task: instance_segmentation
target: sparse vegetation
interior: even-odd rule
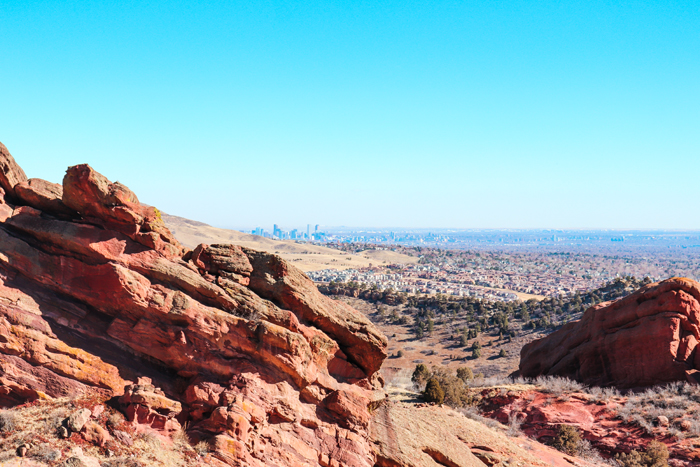
[[[160,437],[153,432],[144,431],[137,434],[130,424],[124,423],[123,416],[93,396],[84,398],[70,399],[42,399],[12,409],[0,411],[0,465],[17,457],[17,448],[23,445],[27,447],[25,457],[30,460],[49,465],[56,465],[66,460],[65,455],[72,447],[79,446],[87,456],[95,457],[103,467],[184,467],[193,463],[206,449],[202,446],[191,446],[184,432],[176,433],[172,443],[163,443]],[[90,443],[76,433],[65,439],[59,437],[57,428],[63,425],[66,417],[79,408],[94,407],[98,405],[105,405],[105,411],[92,421],[112,434],[112,439],[103,447]],[[121,431],[133,440],[133,444],[126,445],[114,437],[115,431]]]
[[[629,454],[621,453],[615,456],[615,459],[620,467],[667,467],[669,455],[668,449],[665,444],[655,440],[650,442],[645,452],[641,453],[633,449]]]
[[[17,423],[17,416],[12,411],[3,410],[0,414],[0,433],[7,433],[15,430]]]

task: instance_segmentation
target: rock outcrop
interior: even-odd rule
[[[165,226],[157,209],[140,203],[136,195],[123,185],[111,182],[86,164],[68,168],[62,186],[27,177],[4,146],[0,145],[0,184],[5,194],[0,200],[0,405],[9,406],[46,397],[68,397],[90,393],[117,400],[130,421],[148,425],[166,434],[186,425],[191,439],[208,441],[211,452],[203,461],[206,465],[287,466],[374,466],[376,456],[367,435],[370,416],[368,406],[375,397],[383,397],[378,370],[386,356],[387,340],[361,313],[321,295],[307,276],[276,256],[230,245],[201,245],[191,252],[182,247]]]
[[[575,465],[586,467],[592,465],[585,461],[573,458],[555,450],[525,438],[518,438],[517,443],[502,433],[491,429],[449,408],[429,405],[415,405],[389,401],[384,401],[376,408],[370,430],[370,436],[376,447],[377,455],[376,467],[473,467],[496,466],[568,467]]]
[[[387,340],[362,314],[321,294],[307,276],[277,256],[232,245],[199,245],[193,250],[184,249],[164,224],[158,209],[142,204],[126,186],[111,182],[86,164],[68,168],[62,185],[28,178],[0,143],[0,404],[21,414],[64,403],[52,398],[68,398],[73,406],[63,424],[39,435],[43,444],[21,451],[27,455],[47,445],[63,465],[100,465],[97,458],[70,444],[76,441],[108,457],[120,450],[130,463],[143,433],[173,440],[183,427],[191,444],[188,465],[211,466],[433,467],[438,466],[571,465],[571,459],[524,439],[525,448],[450,409],[388,402],[378,371],[387,355]],[[47,465],[23,457],[7,465]],[[162,460],[158,465],[183,465]]]
[[[674,381],[684,380],[699,381],[700,355],[696,350],[700,337],[700,283],[684,278],[673,278],[662,282],[646,286],[635,293],[612,303],[602,303],[587,310],[581,320],[568,324],[546,337],[527,344],[521,351],[520,375],[529,378],[546,375],[567,377],[594,386],[614,386],[622,388],[642,387]]]

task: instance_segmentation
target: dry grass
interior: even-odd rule
[[[123,416],[109,407],[94,421],[112,433],[116,430],[124,431],[133,438],[133,446],[126,446],[114,438],[104,447],[95,446],[86,441],[80,434],[74,433],[67,439],[59,439],[57,430],[71,413],[79,408],[96,405],[102,401],[79,399],[48,399],[35,402],[0,412],[0,465],[15,458],[17,448],[23,444],[29,447],[26,457],[34,461],[48,465],[58,465],[66,459],[71,449],[78,447],[82,449],[85,455],[96,458],[103,467],[183,467],[195,464],[198,457],[207,449],[203,446],[191,446],[184,431],[175,434],[172,440],[165,438],[153,431],[141,431],[136,433],[131,425],[126,422]]]

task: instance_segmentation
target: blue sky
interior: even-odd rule
[[[0,91],[2,95],[0,137],[29,175],[59,182],[67,166],[87,162],[111,179],[127,184],[144,201],[168,212],[224,227],[247,228],[277,223],[288,229],[312,224],[389,227],[520,228],[700,228],[700,10],[698,1],[505,1],[205,2],[5,1],[0,4]]]

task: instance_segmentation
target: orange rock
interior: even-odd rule
[[[40,179],[30,179],[16,184],[14,190],[16,196],[20,202],[26,204],[42,211],[49,212],[55,215],[61,215],[70,216],[76,214],[65,205],[62,200],[63,190],[61,185],[53,183]]]
[[[274,256],[231,245],[202,245],[187,254],[163,223],[157,209],[141,204],[135,194],[119,183],[113,183],[86,164],[68,168],[62,187],[37,179],[28,180],[4,147],[0,147],[0,184],[13,204],[0,203],[0,320],[0,405],[13,405],[41,397],[66,397],[88,392],[100,393],[105,398],[117,396],[129,420],[170,434],[186,422],[192,438],[209,441],[213,449],[212,465],[318,465],[320,459],[328,459],[328,465],[371,467],[376,463],[367,435],[370,393],[381,386],[376,374],[386,354],[387,340],[363,315],[320,294],[305,274]],[[95,422],[87,422],[83,437],[102,446],[108,439]],[[128,438],[113,432],[119,442],[128,443]]]
[[[564,376],[595,386],[615,386],[625,388],[649,386],[666,382],[685,380],[687,371],[698,367],[698,354],[695,350],[700,336],[700,284],[689,279],[673,278],[660,283],[648,285],[632,295],[612,303],[602,303],[587,310],[580,321],[570,323],[546,337],[528,344],[521,350],[520,373],[524,378],[546,375]]]
[[[17,184],[27,180],[26,174],[16,162],[6,147],[0,142],[0,185],[4,190],[6,194],[14,195],[14,188]]]

